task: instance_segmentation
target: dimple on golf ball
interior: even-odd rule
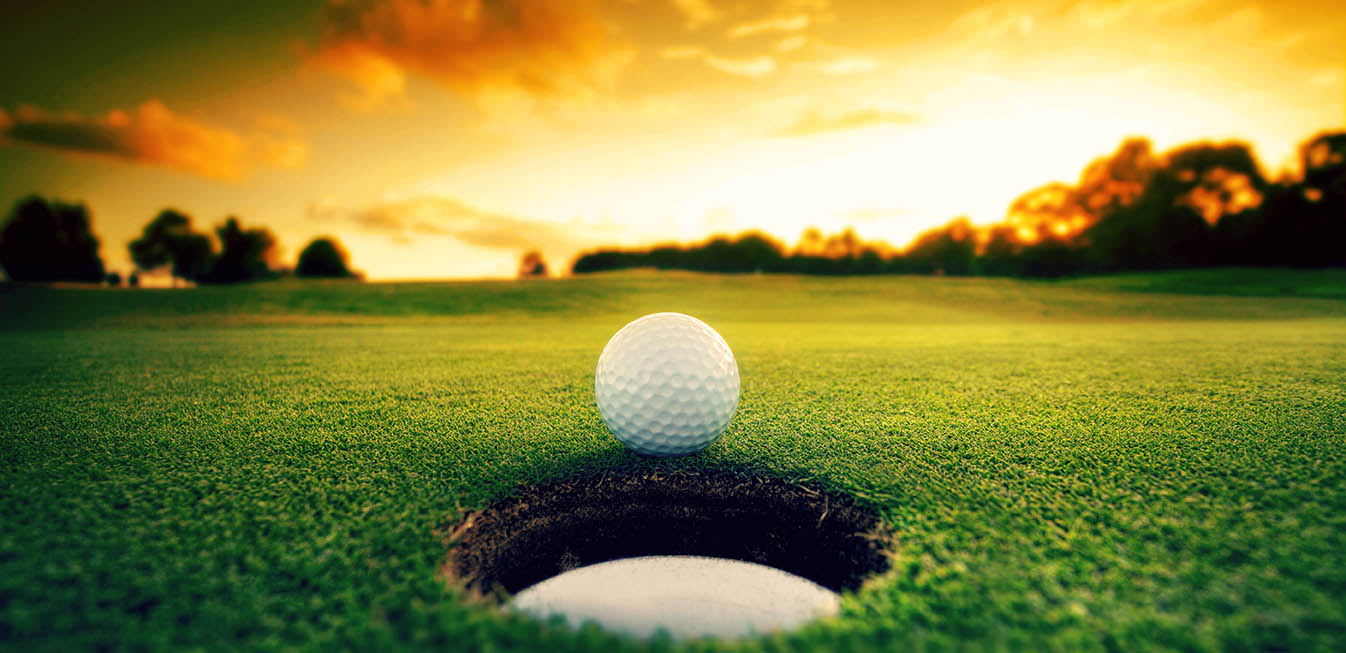
[[[700,451],[716,440],[727,429],[738,404],[740,388],[739,370],[732,352],[721,336],[704,322],[684,314],[667,312],[647,315],[627,324],[610,339],[600,355],[595,374],[595,397],[600,416],[617,439],[637,453],[659,456],[684,455]]]

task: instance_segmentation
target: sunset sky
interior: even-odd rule
[[[0,205],[31,193],[89,204],[109,268],[130,270],[126,245],[162,207],[181,208],[204,230],[232,215],[276,232],[288,263],[314,235],[336,235],[372,279],[512,276],[524,249],[541,248],[554,268],[566,268],[577,251],[600,245],[631,245],[758,228],[792,244],[809,225],[831,232],[851,225],[863,237],[903,244],[919,231],[964,214],[979,224],[999,220],[1016,195],[1049,181],[1073,181],[1089,160],[1113,151],[1126,135],[1148,136],[1159,149],[1197,139],[1246,139],[1273,175],[1290,165],[1295,145],[1321,130],[1346,126],[1346,11],[1339,1],[1109,0],[904,3],[884,0],[399,0],[312,3],[238,0],[200,7],[161,2],[81,3],[58,0],[0,9]]]

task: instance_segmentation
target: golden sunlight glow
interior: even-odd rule
[[[332,1],[254,44],[274,59],[212,74],[116,86],[33,109],[20,84],[0,103],[0,140],[10,161],[0,180],[5,202],[36,191],[90,202],[111,268],[129,270],[125,244],[163,206],[177,206],[208,227],[230,214],[270,227],[291,255],[317,234],[337,237],[371,279],[513,275],[523,252],[538,249],[555,271],[584,249],[703,239],[711,234],[760,230],[792,246],[811,227],[902,247],[924,230],[964,216],[976,227],[1006,221],[1021,244],[1077,234],[1098,206],[1076,207],[1049,193],[1052,182],[1075,185],[1087,165],[1131,137],[1149,138],[1155,153],[1197,140],[1248,142],[1272,179],[1295,164],[1296,145],[1318,131],[1342,126],[1346,78],[1338,40],[1346,17],[1329,18],[1309,2],[1191,2],[990,0],[970,7],[920,6],[874,0],[749,0],[731,5],[703,0],[544,0],[370,0],[356,3]],[[1261,204],[1261,194],[1244,175],[1217,171],[1201,180],[1183,200],[1208,221]],[[1080,202],[1128,202],[1141,185],[1109,179]],[[128,59],[116,79],[148,80],[141,56]],[[102,71],[118,64],[91,59],[86,66]],[[203,46],[198,59],[228,58]],[[1014,203],[1031,191],[1044,193],[1023,206]]]

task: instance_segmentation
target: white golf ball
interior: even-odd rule
[[[704,449],[726,430],[736,410],[740,389],[740,377],[734,356],[722,337],[704,322],[684,314],[667,312],[648,315],[627,324],[610,339],[600,355],[595,374],[595,397],[600,416],[617,439],[636,452],[659,456],[687,455]]]

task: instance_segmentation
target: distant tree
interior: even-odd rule
[[[1049,236],[1033,244],[1023,247],[1018,256],[1018,274],[1029,277],[1054,278],[1077,274],[1085,269],[1086,263],[1083,251],[1066,238]]]
[[[992,226],[988,232],[988,237],[978,260],[979,272],[991,276],[1016,276],[1022,274],[1022,263],[1020,259],[1024,247],[1015,233],[1017,228],[1006,224]]]
[[[1295,265],[1313,266],[1346,265],[1346,131],[1320,133],[1300,146],[1301,180],[1296,185],[1287,183],[1279,210],[1268,216],[1268,221],[1285,233],[1276,239],[1293,248],[1293,255],[1276,257],[1283,262]]]
[[[321,237],[313,240],[304,248],[299,256],[294,273],[299,277],[338,278],[348,278],[356,276],[348,267],[349,257],[347,253],[335,239],[327,237]]]
[[[1162,170],[1161,181],[1172,185],[1173,200],[1175,204],[1192,208],[1212,226],[1225,217],[1260,205],[1267,182],[1253,153],[1248,145],[1240,143],[1214,144],[1199,143],[1178,148],[1166,154],[1166,164]]]
[[[571,267],[572,274],[583,274],[607,271],[625,268],[624,261],[627,253],[615,250],[599,250],[597,251],[583,253],[576,258]]]
[[[539,251],[533,250],[525,253],[522,257],[518,271],[518,277],[523,279],[530,278],[540,278],[548,276],[549,268],[542,255]]]
[[[824,237],[819,229],[815,227],[810,227],[801,234],[800,240],[796,247],[795,252],[795,256],[820,257],[825,256],[825,241]]]
[[[1101,271],[1169,268],[1205,265],[1219,261],[1215,249],[1219,239],[1215,226],[1226,217],[1257,209],[1268,186],[1252,151],[1243,143],[1197,143],[1176,148],[1165,154],[1159,167],[1153,170],[1142,192],[1131,202],[1112,208],[1085,232],[1091,264]]]
[[[1058,182],[1037,187],[1021,195],[1012,202],[1006,217],[1006,225],[1011,228],[1007,235],[1010,240],[1019,245],[1030,245],[1047,238],[1070,239],[1099,218],[1084,203],[1084,199],[1077,188]]]
[[[738,273],[778,271],[783,267],[782,262],[783,258],[782,247],[778,242],[759,232],[747,232],[735,238],[721,236],[713,238],[700,245],[687,248],[685,259],[689,259],[689,265],[678,266],[702,271]]]
[[[1141,195],[1160,166],[1162,161],[1153,151],[1150,142],[1143,138],[1131,138],[1124,141],[1112,155],[1094,160],[1083,171],[1077,184],[1072,188],[1070,202],[1086,215],[1090,224],[1107,214],[1131,204]]]
[[[923,232],[903,256],[908,271],[931,274],[966,275],[972,273],[976,252],[974,229],[967,218],[960,218],[944,226]]]
[[[133,287],[139,287],[140,283],[140,276],[138,272],[134,271],[129,274],[127,278],[127,282],[128,286]]]
[[[882,272],[884,262],[882,254],[876,249],[872,247],[863,247],[858,256],[852,259],[852,273],[868,275],[877,274]]]
[[[900,256],[882,243],[864,243],[850,229],[829,237],[816,228],[807,230],[791,253],[762,236],[716,237],[695,245],[659,245],[647,249],[594,251],[579,257],[572,268],[577,273],[636,267],[724,272],[783,271],[807,274],[932,273],[1054,277],[1073,274],[1228,264],[1321,266],[1346,265],[1346,130],[1319,133],[1300,146],[1300,173],[1272,181],[1265,176],[1250,146],[1239,142],[1186,144],[1158,155],[1144,138],[1127,139],[1112,154],[1091,161],[1075,183],[1052,182],[1030,190],[1014,200],[1003,223],[975,227],[964,218],[922,233]]]
[[[1224,217],[1215,228],[1222,262],[1249,265],[1288,265],[1314,267],[1346,264],[1346,170],[1346,132],[1324,132],[1301,144],[1299,151],[1300,174],[1288,176],[1264,188],[1262,203],[1255,209]]]
[[[66,204],[32,196],[16,202],[0,234],[0,266],[4,267],[8,278],[14,281],[64,281],[98,283],[104,280],[104,266],[98,255],[99,241],[91,231],[88,209],[82,204]]]
[[[277,274],[273,267],[276,241],[273,235],[264,228],[243,229],[236,217],[229,217],[224,224],[217,228],[216,234],[221,246],[221,252],[214,262],[210,271],[202,280],[208,283],[226,284],[275,278]]]
[[[140,237],[130,243],[128,247],[131,258],[140,270],[149,271],[168,265],[173,278],[191,281],[202,281],[212,268],[214,255],[212,242],[207,234],[194,231],[190,217],[174,209],[164,209],[145,226]]]
[[[824,256],[835,259],[857,259],[862,252],[863,244],[852,228],[848,228],[839,233],[826,239],[823,246]]]
[[[111,286],[120,286],[122,283],[122,276],[117,272],[108,272],[105,278],[106,283]]]
[[[1338,198],[1346,198],[1346,131],[1320,133],[1300,146],[1300,161],[1303,172],[1303,183],[1305,187],[1321,191],[1326,195],[1332,195]]]

